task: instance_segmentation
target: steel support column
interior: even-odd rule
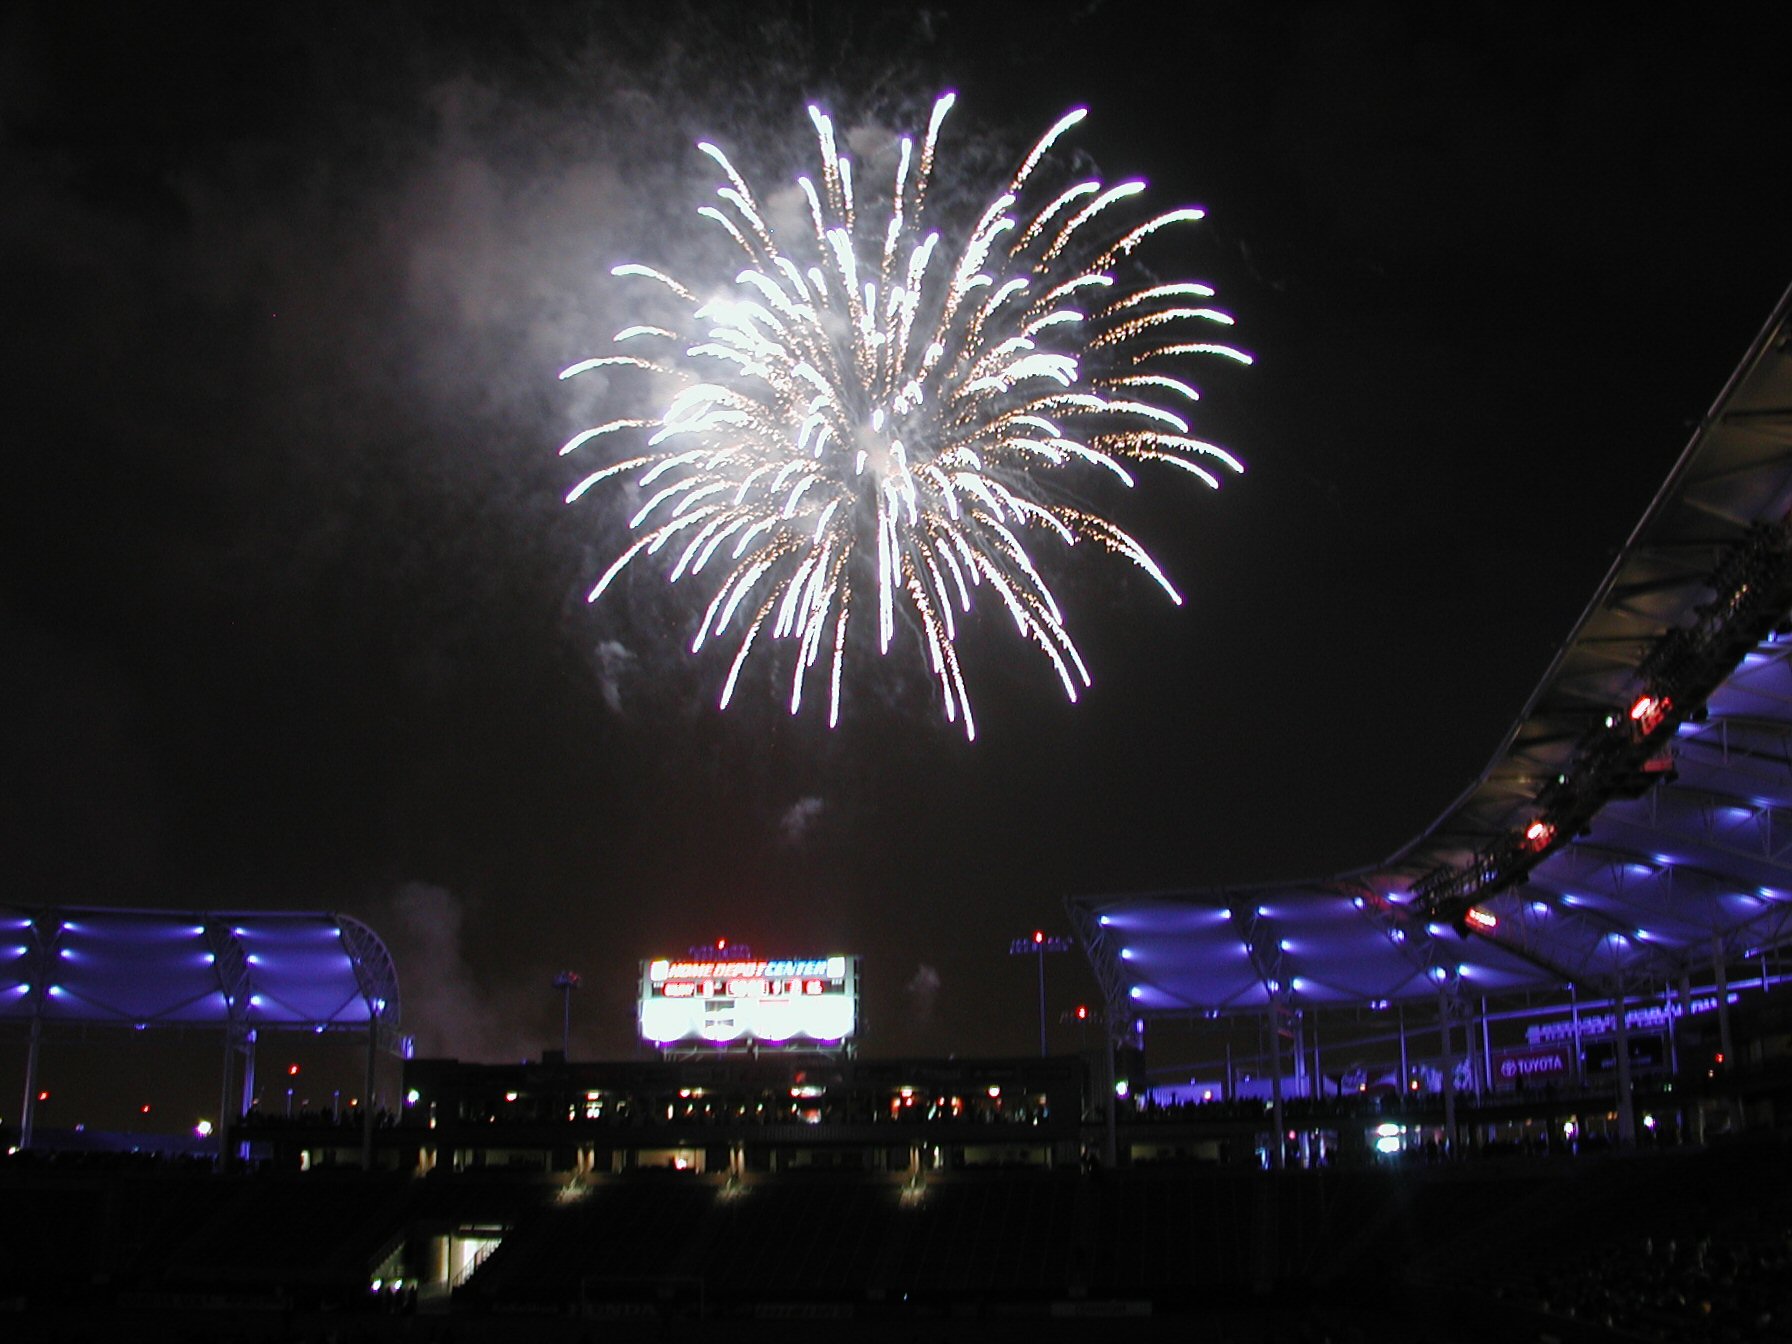
[[[1404,1004],[1399,1004],[1397,1008],[1400,1054],[1400,1073],[1399,1090],[1403,1107],[1410,1098],[1410,1088],[1411,1076],[1408,1052],[1408,1044],[1406,1026],[1404,1019]]]
[[[1104,1171],[1117,1168],[1117,1118],[1118,1098],[1116,1094],[1117,1082],[1115,1063],[1116,1042],[1113,1033],[1111,1016],[1103,1023],[1102,1042],[1102,1073],[1103,1101],[1102,1110],[1104,1118],[1102,1160]]]
[[[1273,1169],[1282,1170],[1286,1165],[1283,1086],[1283,1066],[1278,1005],[1271,1001],[1270,1030],[1272,1062],[1272,1112],[1275,1129],[1272,1139],[1271,1157]]]
[[[361,1168],[365,1171],[371,1171],[373,1166],[373,1134],[375,1122],[375,1104],[376,1068],[379,1051],[379,1034],[376,1022],[370,1022],[367,1035],[367,1048],[364,1090],[362,1100]]]
[[[1626,1152],[1636,1147],[1636,1124],[1632,1092],[1628,1026],[1627,1022],[1628,1004],[1626,993],[1621,983],[1614,987],[1616,1102],[1619,1130],[1619,1147]]]
[[[1726,1067],[1733,1067],[1734,1060],[1728,999],[1727,954],[1721,935],[1713,938],[1713,970],[1720,1039],[1720,1047]]]
[[[232,1110],[233,1057],[236,1045],[234,1029],[228,1026],[223,1034],[223,1044],[218,1116],[214,1132],[217,1148],[216,1168],[220,1173],[230,1169],[232,1156],[230,1142],[234,1128]]]
[[[1444,1153],[1446,1158],[1454,1158],[1456,1146],[1456,1097],[1450,998],[1446,992],[1439,991],[1439,1023],[1443,1055],[1441,1068],[1445,1118],[1444,1123],[1445,1134]]]
[[[1718,1080],[1722,1088],[1729,1129],[1732,1134],[1740,1132],[1743,1117],[1740,1100],[1731,1081],[1736,1066],[1728,1002],[1727,954],[1721,934],[1713,937],[1713,969],[1721,1051],[1723,1061],[1722,1070]]]
[[[1571,982],[1568,986],[1570,995],[1572,1044],[1573,1050],[1573,1076],[1577,1086],[1584,1086],[1584,1071],[1582,1055],[1580,1021],[1577,987]]]
[[[24,1095],[21,1113],[20,1146],[21,1151],[29,1151],[33,1143],[38,1086],[37,1079],[42,1024],[41,1015],[34,1013],[30,1023],[26,1063]]]

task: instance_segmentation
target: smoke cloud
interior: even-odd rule
[[[933,966],[922,962],[904,988],[910,1011],[917,1025],[923,1025],[931,1021],[936,1001],[942,985],[941,976]]]
[[[599,670],[599,689],[605,704],[615,714],[623,714],[622,685],[623,679],[631,674],[638,660],[633,652],[618,640],[604,640],[598,644],[595,651]]]
[[[374,923],[400,971],[401,1008],[404,1030],[414,1039],[416,1052],[421,1057],[445,1055],[487,1061],[519,1057],[533,1037],[478,982],[466,957],[466,907],[448,890],[425,882],[407,882],[388,898]]]
[[[791,846],[801,845],[824,810],[825,802],[820,796],[803,796],[785,811],[779,822],[780,833],[785,844]]]

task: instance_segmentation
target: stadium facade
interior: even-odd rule
[[[1270,1091],[1279,1106],[1286,1084],[1314,1099],[1325,1077],[1356,1073],[1369,1060],[1402,1091],[1412,1089],[1411,1030],[1423,1023],[1437,1036],[1446,1101],[1463,1084],[1481,1096],[1533,1067],[1585,1085],[1584,1034],[1609,1046],[1619,1141],[1636,1142],[1633,1070],[1699,1064],[1713,1075],[1737,1062],[1731,1014],[1740,984],[1766,992],[1782,979],[1783,948],[1792,932],[1792,381],[1788,298],[1783,298],[1691,440],[1486,770],[1424,833],[1382,863],[1333,877],[1239,887],[1078,896],[1067,907],[1105,994],[1105,1019],[1118,1043],[1140,1045],[1150,1028],[1247,1016],[1270,1019]],[[1232,1034],[1218,1027],[1197,1070],[1213,1081],[1226,1070],[1217,1044]],[[1694,1016],[1708,1009],[1716,1023],[1690,1055],[1683,1047]],[[1557,1070],[1538,1030],[1570,1042]],[[1588,1011],[1603,1029],[1584,1031]]]

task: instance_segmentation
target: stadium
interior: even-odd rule
[[[0,908],[0,1019],[25,1076],[19,1119],[7,1135],[0,1297],[11,1339],[105,1337],[127,1317],[136,1337],[365,1338],[583,1338],[653,1334],[712,1319],[752,1339],[820,1320],[875,1338],[1016,1324],[1038,1338],[1151,1337],[1194,1327],[1218,1338],[1783,1339],[1792,1315],[1787,1137],[1792,1114],[1792,1021],[1785,984],[1792,888],[1792,293],[1737,367],[1488,766],[1427,830],[1380,865],[1315,880],[1071,897],[1066,911],[1103,996],[1079,1014],[1083,1050],[1050,1056],[1034,1058],[876,1058],[858,1049],[860,959],[838,949],[656,948],[640,963],[640,1058],[590,1063],[553,1050],[522,1064],[414,1057],[403,1029],[400,967],[370,926],[333,913]],[[185,1142],[59,1131],[45,1119],[44,1063],[95,1032],[132,1045],[166,1030],[203,1036],[219,1062],[216,1129]],[[332,1038],[364,1063],[360,1094],[300,1107],[267,1076],[283,1032]]]

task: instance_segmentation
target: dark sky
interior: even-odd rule
[[[1006,957],[1008,940],[1037,926],[1065,933],[1065,895],[1320,875],[1381,860],[1423,828],[1482,768],[1792,273],[1785,198],[1792,139],[1785,10],[1711,7],[1659,22],[1632,8],[1464,5],[1140,4],[710,6],[659,4],[162,6],[15,4],[0,21],[0,256],[9,340],[0,668],[10,709],[1,836],[13,902],[338,909],[369,920],[392,944],[421,1049],[482,1059],[530,1055],[558,1040],[557,970],[580,971],[574,1053],[628,1054],[636,961],[725,935],[768,953],[865,955],[868,1053],[1019,1053],[1036,1040],[1032,965]],[[751,676],[726,714],[713,708],[727,658],[688,656],[689,595],[643,576],[587,608],[582,596],[616,551],[620,496],[559,502],[579,470],[555,449],[607,407],[554,375],[632,319],[615,261],[675,261],[717,176],[693,141],[715,138],[757,183],[781,185],[810,163],[805,100],[823,100],[844,127],[917,130],[939,89],[959,90],[942,153],[942,193],[979,200],[1060,111],[1086,102],[1092,115],[1071,142],[1108,181],[1147,176],[1153,205],[1204,204],[1210,219],[1157,259],[1164,270],[1215,282],[1256,367],[1205,371],[1198,427],[1249,465],[1218,494],[1154,477],[1118,510],[1189,597],[1179,610],[1128,567],[1079,554],[1052,574],[1096,683],[1073,707],[1040,657],[993,614],[961,643],[981,729],[975,744],[945,723],[912,647],[861,671],[834,732]],[[1053,1016],[1093,991],[1079,957],[1050,965]]]

